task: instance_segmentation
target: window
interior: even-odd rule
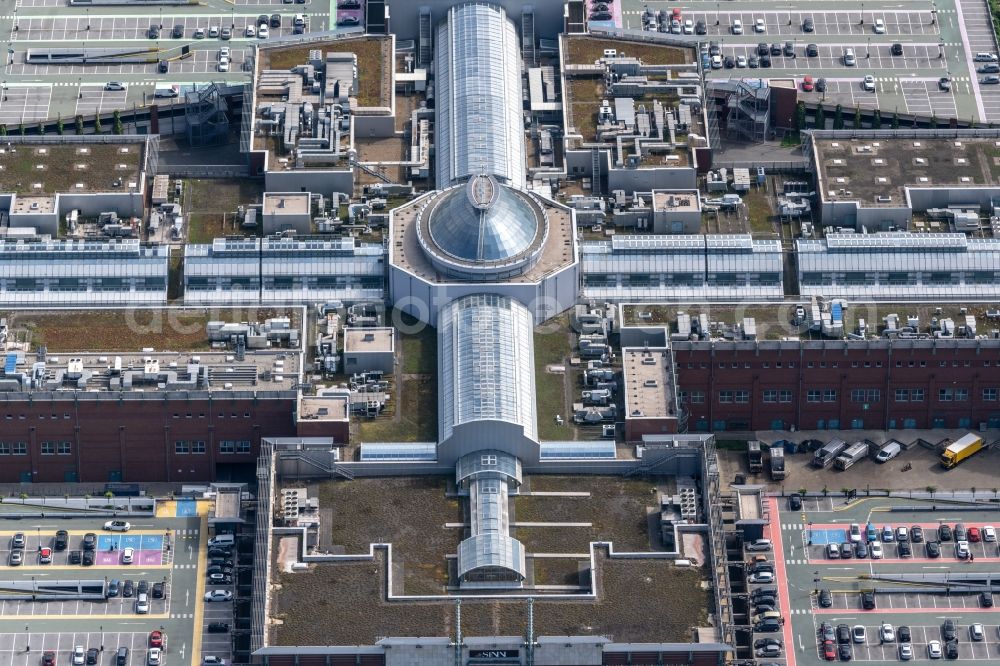
[[[778,391],[773,389],[763,390],[763,403],[773,403],[777,402]]]
[[[190,446],[188,441],[178,440],[180,441],[175,441],[175,454],[187,454],[190,450]]]
[[[792,391],[787,389],[779,391],[779,403],[792,403]]]
[[[15,455],[23,456],[27,455],[27,444],[24,442],[14,442],[11,447],[12,449],[12,454]]]
[[[916,389],[911,389],[910,394],[910,402],[923,402],[925,395],[925,389],[920,388]]]
[[[497,456],[491,454],[481,455],[481,464],[484,466],[497,466]]]
[[[687,391],[682,390],[678,392],[678,399],[681,404],[688,404],[689,395]]]
[[[248,440],[240,440],[236,442],[237,446],[237,453],[245,454],[250,453],[251,447],[251,442]]]
[[[202,454],[206,453],[206,443],[203,441],[193,441],[191,444],[191,452],[195,454]]]
[[[955,388],[955,401],[958,402],[967,401],[969,396],[969,390],[966,388]]]
[[[691,404],[703,404],[705,399],[705,395],[704,391],[690,391],[690,400]]]
[[[733,403],[733,391],[723,390],[725,391],[720,391],[719,396],[719,403]]]
[[[55,442],[41,442],[41,455],[54,455],[56,450],[56,446]]]
[[[982,401],[998,401],[998,388],[983,388],[982,391]]]
[[[65,441],[58,443],[57,451],[58,455],[71,455],[72,451],[72,446],[71,442]]]
[[[821,400],[821,391],[817,389],[812,389],[807,391],[807,402],[812,403],[819,403]]]
[[[745,390],[738,390],[734,392],[734,399],[735,403],[744,404],[749,403],[749,391]]]
[[[897,388],[895,391],[895,402],[907,402],[909,399],[909,390],[905,389]]]
[[[235,440],[220,440],[220,453],[225,454],[231,454],[235,452]]]
[[[0,442],[0,454],[5,456],[11,454],[11,447],[9,443],[4,442]]]
[[[823,399],[824,402],[837,402],[837,397],[838,391],[834,389],[828,389],[824,390]]]
[[[851,389],[851,401],[858,403],[871,403],[880,401],[880,389]]]
[[[953,400],[953,389],[949,388],[939,388],[938,402],[949,402]]]

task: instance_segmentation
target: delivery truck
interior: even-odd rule
[[[869,444],[864,441],[857,441],[844,450],[834,461],[835,467],[841,470],[846,470],[854,464],[868,455],[869,451]]]
[[[948,470],[954,467],[964,460],[985,448],[985,444],[983,438],[972,433],[969,433],[948,446],[944,450],[941,455],[941,465]]]
[[[784,479],[786,475],[785,462],[785,451],[783,445],[776,445],[769,448],[769,456],[770,472],[772,480],[780,480]]]
[[[761,472],[763,468],[763,454],[760,440],[750,440],[748,443],[748,460],[749,472],[753,474]]]
[[[814,457],[812,461],[812,465],[819,468],[825,468],[830,466],[834,461],[847,447],[847,443],[843,440],[838,438],[834,438],[814,453]]]

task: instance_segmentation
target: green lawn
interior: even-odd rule
[[[566,422],[570,422],[572,415],[567,412],[566,386],[567,380],[565,375],[546,372],[546,365],[561,364],[567,367],[572,351],[567,333],[569,327],[568,312],[545,324],[544,332],[536,330],[534,337],[535,348],[536,388],[539,437],[544,440],[564,440],[573,439],[574,430],[571,426],[555,424],[555,415],[561,415]]]

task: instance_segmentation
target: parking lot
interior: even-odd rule
[[[901,643],[908,643],[914,661],[931,661],[928,645],[937,640],[942,651],[948,649],[942,624],[951,619],[956,626],[957,650],[954,660],[962,662],[998,663],[1000,659],[1000,617],[991,597],[980,595],[986,580],[1000,572],[1000,549],[996,541],[988,541],[984,527],[1000,523],[1000,512],[964,508],[952,503],[889,498],[867,498],[847,503],[839,492],[837,497],[807,497],[798,510],[792,510],[788,498],[767,499],[769,527],[764,534],[774,543],[773,565],[775,582],[752,585],[751,589],[773,587],[784,620],[777,632],[754,634],[754,640],[774,636],[793,649],[785,663],[812,665],[828,662],[823,641],[824,632],[851,631],[850,639],[842,643],[838,635],[831,645],[833,659],[844,659],[839,650],[846,650],[854,662],[901,662]],[[959,557],[955,524],[978,529],[961,542],[971,554]],[[909,630],[911,640],[883,640],[880,633],[883,623],[891,625],[894,632]],[[899,528],[905,526],[909,555],[900,545]],[[983,637],[975,640],[969,629],[974,624],[982,625]],[[911,537],[914,525],[923,531],[915,543]],[[947,524],[952,534],[940,534],[940,525]],[[852,535],[852,522],[860,528]],[[892,539],[883,534],[887,527]]]
[[[112,666],[118,648],[129,647],[129,665],[145,666],[151,631],[162,631],[166,665],[201,661],[194,656],[210,654],[230,659],[230,628],[233,621],[233,603],[227,600],[208,602],[202,599],[208,590],[234,590],[232,582],[208,580],[207,507],[192,501],[169,501],[157,510],[157,517],[131,517],[129,531],[105,531],[103,520],[93,518],[0,520],[0,581],[5,581],[8,592],[0,598],[0,663],[21,666],[38,664],[43,652],[55,651],[56,664],[69,664],[75,646],[97,650],[98,664]],[[86,599],[44,600],[43,596],[66,590],[64,582],[80,580],[117,592],[100,601]],[[225,631],[207,632],[211,622],[225,622]],[[65,548],[56,549],[59,530],[67,532]],[[10,556],[16,550],[23,553],[22,563],[16,566]],[[14,588],[38,598],[14,599]],[[149,607],[141,606],[142,594]]]
[[[232,40],[243,41],[257,39],[245,35],[246,27],[256,27],[259,14],[234,14],[187,16],[169,15],[144,17],[128,16],[106,16],[85,18],[81,16],[24,18],[18,21],[19,30],[12,35],[13,41],[72,42],[77,46],[83,41],[94,47],[104,47],[110,42],[133,41],[145,40],[163,49],[170,48],[175,44],[187,44],[194,40],[194,31],[199,28],[206,30],[205,37],[194,42],[199,48],[202,44],[227,41],[206,36],[210,27],[230,27],[233,31]],[[291,16],[284,16],[280,27],[269,27],[269,37],[278,37],[292,33]],[[148,31],[153,25],[162,27],[158,39],[150,39]],[[183,26],[183,37],[174,38],[172,32],[176,26]]]

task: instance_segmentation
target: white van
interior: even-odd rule
[[[996,54],[987,52],[979,52],[975,54],[974,59],[975,62],[998,62],[998,57]]]
[[[231,534],[222,534],[213,537],[208,540],[208,547],[222,546],[225,547],[235,545],[235,537]]]
[[[889,461],[898,456],[901,451],[901,445],[897,442],[890,442],[882,447],[876,455],[875,460],[880,463],[884,463]]]

